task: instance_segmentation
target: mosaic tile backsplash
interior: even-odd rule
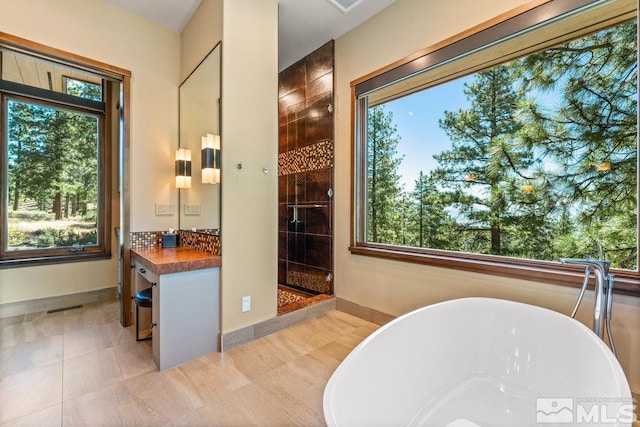
[[[203,233],[179,230],[178,241],[179,246],[185,246],[197,250],[221,256],[220,239],[219,235],[208,233]],[[143,232],[130,232],[130,248],[137,249],[158,247],[162,247],[162,231],[147,231]]]
[[[204,252],[220,255],[220,241],[219,236],[207,233],[184,231],[179,232],[180,245],[185,246]]]
[[[158,247],[162,247],[162,232],[150,231],[144,232],[130,232],[130,248],[135,249],[149,248]]]

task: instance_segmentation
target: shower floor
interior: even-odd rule
[[[315,295],[307,293],[281,285],[278,285],[278,314],[284,314],[307,306],[317,302],[325,300],[333,296],[325,294]]]

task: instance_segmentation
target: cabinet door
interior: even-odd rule
[[[157,283],[159,277],[149,270],[136,260],[132,260],[132,293],[131,297],[133,298],[139,292],[152,286],[153,283]],[[151,312],[148,308],[140,307],[139,312],[138,324],[133,325],[140,331],[141,337],[143,337],[150,333],[150,326],[153,321]],[[135,321],[135,317],[134,313],[135,309],[135,304],[131,304],[131,318]]]
[[[154,329],[154,349],[156,344],[156,337],[160,336],[160,352],[161,360],[159,365],[160,371],[189,361],[204,355],[218,351],[219,319],[219,268],[207,268],[160,275],[160,282],[157,287],[160,295],[160,300],[156,301],[154,295],[154,307],[158,307],[160,315],[159,325]],[[161,328],[161,334],[156,330]]]
[[[153,357],[154,361],[159,368],[160,366],[160,341],[161,337],[160,330],[160,293],[159,289],[160,285],[159,277],[157,283],[152,286],[152,338],[152,347]]]

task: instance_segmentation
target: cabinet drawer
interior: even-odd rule
[[[158,276],[149,270],[144,266],[135,260],[132,265],[136,272],[142,276],[149,283],[148,287],[152,283],[156,284],[158,281]]]

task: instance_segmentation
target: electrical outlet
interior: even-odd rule
[[[249,296],[246,296],[242,297],[242,312],[246,312],[250,311],[251,307],[251,297]]]

